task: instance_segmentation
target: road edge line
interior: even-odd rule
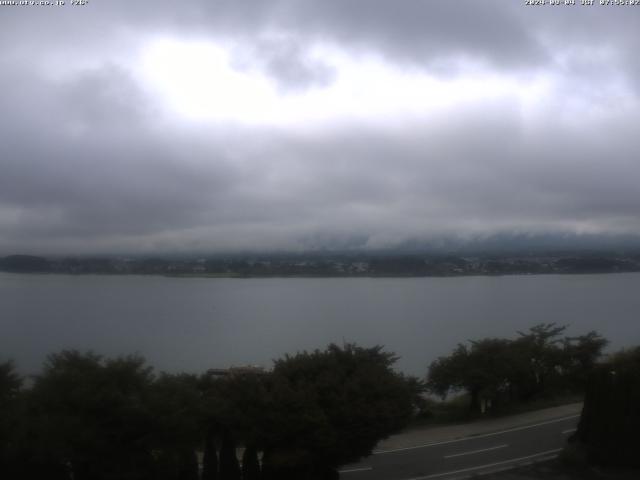
[[[522,457],[492,463],[453,471],[434,474],[418,477],[413,477],[406,480],[424,480],[462,473],[472,472],[473,471],[500,465],[504,465],[510,463],[518,462],[546,455],[550,459],[555,458],[556,454],[564,449],[560,448]]]
[[[489,433],[469,436],[445,441],[428,443],[414,446],[385,450],[380,450],[372,452],[372,455],[378,455],[392,453],[436,446],[471,440],[480,438],[484,438],[498,435],[537,427],[560,422],[580,417],[581,413],[569,416],[563,417],[531,425],[527,425]]]

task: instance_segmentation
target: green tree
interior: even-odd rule
[[[0,364],[0,406],[4,407],[14,400],[20,391],[23,381],[23,379],[19,376],[15,370],[15,367],[12,361],[7,361]]]
[[[240,467],[236,453],[236,444],[232,434],[229,430],[225,430],[222,437],[222,443],[220,451],[220,474],[219,476],[220,480],[240,480],[241,476],[241,472]]]
[[[449,393],[462,390],[469,394],[470,400],[470,411],[479,412],[498,400],[500,396],[509,390],[511,373],[511,357],[512,351],[510,341],[501,339],[486,339],[470,342],[470,346],[459,344],[450,356],[437,358],[429,367],[428,380],[428,386],[431,391],[445,398]]]
[[[614,355],[609,361],[597,366],[589,376],[583,411],[574,440],[585,450],[589,461],[597,464],[626,467],[640,467],[640,443],[638,435],[640,427],[640,346]]]
[[[246,447],[255,449],[264,444],[266,434],[265,417],[268,413],[268,386],[270,375],[259,371],[248,371],[246,372],[234,372],[222,377],[209,373],[201,377],[200,386],[203,396],[204,423],[208,431],[207,442],[210,448],[205,448],[205,470],[202,474],[210,476],[205,478],[226,478],[222,475],[237,475],[235,449],[232,457],[230,448],[221,448],[219,460],[215,456],[215,442],[217,438],[222,447],[228,446],[232,434],[233,440]],[[220,468],[219,477],[213,476],[218,464]]]
[[[565,357],[563,364],[565,371],[565,376],[569,379],[571,388],[575,390],[584,390],[589,376],[594,369],[598,361],[602,355],[602,351],[609,342],[594,331],[590,331],[586,335],[582,335],[577,337],[566,337],[563,341],[563,349]]]
[[[0,363],[0,477],[10,473],[10,463],[14,463],[15,451],[20,418],[19,397],[21,390],[23,379],[16,373],[14,365],[11,361]]]
[[[521,337],[514,341],[514,351],[517,355],[515,360],[520,367],[515,382],[521,398],[528,399],[540,394],[549,388],[557,387],[562,371],[565,366],[566,357],[561,346],[563,341],[560,335],[566,330],[567,326],[559,326],[554,323],[541,323],[530,328],[528,332],[517,332]]]
[[[75,480],[130,479],[148,478],[152,463],[149,434],[152,420],[146,407],[146,396],[152,379],[151,368],[146,366],[143,359],[135,356],[108,360],[91,353],[82,354],[76,351],[64,351],[49,357],[42,374],[36,377],[30,396],[30,414],[33,418],[35,440],[31,446],[33,456],[47,457],[50,463],[68,466]]]
[[[158,474],[162,479],[173,480],[193,478],[194,472],[197,478],[197,460],[195,456],[195,449],[199,447],[205,435],[205,430],[202,422],[203,416],[201,394],[198,377],[190,374],[171,374],[163,373],[150,385],[147,400],[147,407],[154,420],[152,426],[150,441],[156,454],[162,457],[162,465]]]
[[[531,328],[526,333],[520,332],[516,340],[489,338],[458,345],[449,356],[441,357],[431,363],[428,373],[428,387],[431,392],[444,398],[451,392],[464,391],[469,395],[471,412],[479,412],[488,404],[498,404],[516,401],[525,401],[540,395],[583,391],[586,377],[598,360],[607,341],[595,332],[580,336],[560,338],[566,327],[544,322]]]
[[[213,429],[209,428],[206,435],[205,440],[203,459],[203,463],[202,480],[218,480],[218,460],[215,442],[215,435]]]
[[[257,453],[257,449],[253,446],[247,446],[243,454],[242,467],[242,480],[260,480],[260,467]]]
[[[268,408],[269,386],[271,375],[260,371],[250,371],[231,374],[221,378],[210,374],[203,375],[200,381],[200,387],[203,397],[203,411],[204,421],[213,439],[216,435],[221,440],[225,431],[232,432],[235,440],[244,445],[259,445],[263,443],[265,435],[264,415]]]
[[[395,355],[383,351],[382,347],[362,348],[352,344],[341,346],[331,345],[324,351],[305,352],[276,361],[269,385],[269,406],[263,414],[265,435],[262,445],[265,451],[263,460],[264,474],[279,479],[336,478],[336,467],[370,454],[377,442],[405,426],[413,414],[413,408],[421,386],[419,382],[408,379],[392,370],[392,366],[396,359]]]
[[[198,464],[198,460],[196,454],[194,450],[190,448],[185,448],[180,451],[180,457],[179,466],[180,468],[177,480],[199,480]]]

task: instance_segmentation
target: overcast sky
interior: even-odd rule
[[[499,233],[640,233],[640,6],[525,6],[524,0],[399,0],[231,0],[151,1],[89,0],[87,6],[72,6],[70,0],[63,6],[0,6],[0,254],[27,253],[168,252],[334,248],[384,248],[446,235],[466,237]]]

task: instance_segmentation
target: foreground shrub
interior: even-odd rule
[[[616,354],[609,362],[599,366],[592,374],[588,384],[582,416],[574,440],[585,450],[588,462],[602,465],[626,467],[640,467],[640,407],[640,347]]]

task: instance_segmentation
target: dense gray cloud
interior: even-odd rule
[[[249,45],[245,45],[241,48],[236,49],[233,56],[233,66],[242,71],[250,70],[253,68],[266,73],[284,90],[306,89],[316,86],[325,86],[334,79],[336,72],[332,67],[320,61],[309,58],[304,50],[291,39],[273,39],[259,40]]]
[[[517,2],[389,2],[380,0],[243,2],[238,0],[210,2],[95,2],[84,8],[1,7],[0,39],[6,47],[0,54],[3,83],[0,97],[0,255],[16,252],[204,251],[240,249],[369,248],[387,247],[440,235],[467,236],[506,232],[640,233],[639,136],[637,45],[640,9],[629,7],[526,7]],[[227,49],[230,68],[249,77],[268,78],[282,102],[329,90],[341,80],[340,62],[371,58],[397,76],[427,75],[444,83],[493,76],[509,83],[511,90],[458,102],[454,96],[438,109],[417,112],[400,109],[371,118],[339,113],[322,122],[311,121],[313,110],[288,122],[244,122],[240,117],[206,119],[171,114],[158,92],[144,83],[136,69],[140,48],[153,38],[214,43]],[[380,85],[380,101],[401,95],[402,85]],[[521,97],[513,85],[519,82],[533,93]]]

